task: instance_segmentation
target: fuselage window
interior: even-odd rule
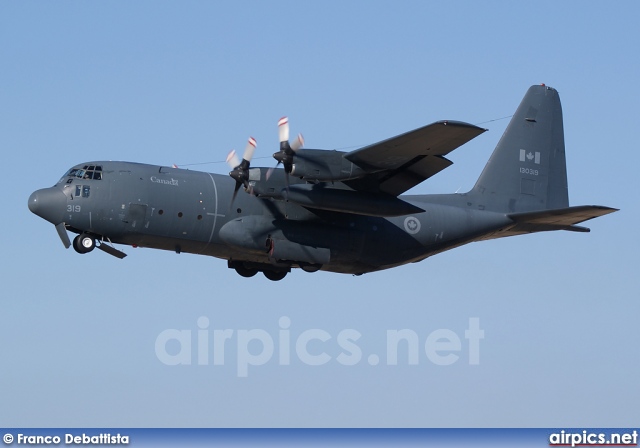
[[[90,194],[90,186],[86,185],[82,187],[82,197],[88,198]]]
[[[80,185],[76,185],[75,192],[75,196],[78,197],[81,195],[81,190],[82,186]]]

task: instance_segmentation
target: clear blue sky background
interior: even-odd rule
[[[0,302],[0,426],[430,426],[637,426],[640,395],[638,238],[638,136],[640,4],[633,1],[597,4],[581,2],[192,2],[33,2],[0,2],[0,146],[3,158],[2,291]],[[543,82],[558,89],[563,103],[571,203],[609,205],[623,210],[589,223],[592,234],[561,233],[543,234],[473,244],[409,266],[358,277],[296,271],[277,284],[263,278],[241,279],[219,259],[125,247],[130,256],[121,261],[98,251],[84,256],[63,248],[52,225],[27,211],[27,198],[33,190],[54,184],[71,165],[94,159],[126,160],[166,165],[217,162],[192,168],[225,174],[224,157],[231,148],[242,148],[249,134],[259,141],[255,164],[274,165],[270,156],[277,148],[277,119],[289,114],[293,133],[304,132],[308,148],[357,148],[443,118],[479,123],[511,115],[529,86]],[[224,366],[197,365],[185,366],[166,366],[153,351],[157,336],[166,329],[196,330],[200,316],[208,317],[211,329],[262,329],[277,339],[281,316],[290,318],[292,340],[307,329],[325,329],[334,339],[309,346],[314,353],[326,352],[334,359],[324,366],[308,366],[292,357],[291,366],[278,365],[277,353],[268,364],[250,369],[248,378],[237,378],[233,342]],[[454,165],[411,191],[417,193],[465,191],[473,185],[509,120],[484,123],[491,130],[451,154]],[[418,365],[407,366],[405,350],[397,366],[386,365],[384,355],[386,330],[409,329],[418,333],[421,346],[432,331],[443,328],[453,331],[463,339],[459,361],[449,366],[433,365],[421,351]],[[357,366],[342,366],[334,358],[341,352],[335,339],[342,328],[359,330],[363,359]],[[464,329],[475,316],[485,332],[478,366],[469,365]],[[384,360],[375,367],[366,362],[370,353]]]

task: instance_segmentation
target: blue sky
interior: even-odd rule
[[[639,314],[636,235],[639,218],[634,180],[638,177],[637,122],[638,86],[638,2],[593,5],[582,2],[0,2],[0,146],[5,161],[2,242],[4,261],[0,315],[0,426],[188,426],[409,426],[413,427],[498,426],[637,426]],[[277,284],[260,277],[243,280],[218,259],[133,248],[122,262],[101,252],[83,256],[64,250],[52,226],[27,211],[27,198],[33,190],[52,185],[72,165],[94,159],[125,160],[165,165],[216,162],[191,168],[226,173],[225,156],[231,148],[241,149],[250,134],[259,141],[254,165],[273,166],[270,156],[277,148],[277,119],[288,114],[293,133],[303,132],[308,147],[334,149],[357,148],[444,118],[481,123],[490,130],[450,155],[454,165],[411,191],[423,194],[468,190],[476,180],[509,120],[488,121],[511,115],[529,86],[543,82],[558,89],[563,105],[571,205],[596,204],[620,208],[621,212],[590,222],[591,234],[561,233],[543,234],[472,244],[412,265],[359,277],[295,272]],[[247,378],[238,377],[238,336],[243,330],[263,330],[279,348],[283,317],[289,321],[291,363],[281,366],[277,353],[262,366],[250,366]],[[223,365],[197,365],[198,318],[208,318],[207,331],[230,329],[235,333]],[[167,366],[155,355],[158,336],[171,329],[192,332],[192,365]],[[384,353],[387,330],[412,330],[421,342],[418,365],[407,365],[407,350],[400,350],[398,366],[388,365]],[[462,341],[457,362],[447,366],[434,364],[422,349],[430,334],[444,328]],[[295,339],[312,329],[325,331],[332,339],[311,344],[310,351],[329,354],[331,361],[318,367],[306,364],[295,355]],[[352,367],[338,363],[338,336],[343,329],[359,331],[362,360]],[[470,365],[466,330],[474,317],[485,332],[478,365]],[[371,353],[382,359],[378,366],[368,363]]]

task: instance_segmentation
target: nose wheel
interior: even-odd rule
[[[90,252],[96,247],[96,243],[95,238],[88,234],[83,233],[75,237],[73,241],[73,247],[78,253],[83,254]]]

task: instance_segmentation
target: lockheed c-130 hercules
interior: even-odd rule
[[[542,84],[530,87],[472,190],[464,194],[401,195],[452,164],[446,155],[487,130],[471,124],[455,121],[439,121],[395,137],[349,152],[330,150],[302,149],[301,135],[290,144],[288,119],[279,121],[280,150],[272,156],[278,161],[275,169],[249,167],[256,145],[251,138],[241,160],[233,152],[226,158],[232,169],[228,176],[164,166],[126,162],[96,161],[83,163],[70,169],[54,186],[33,192],[28,201],[29,210],[53,224],[65,247],[73,246],[78,253],[88,253],[96,247],[119,258],[126,257],[113,243],[213,256],[224,260],[243,277],[250,277],[261,271],[269,280],[280,280],[295,267],[311,273],[320,270],[358,275],[420,261],[436,254],[472,242],[536,232],[558,230],[589,232],[578,223],[616,211],[604,206],[569,206],[562,112],[558,91]],[[71,243],[67,231],[78,234]],[[248,194],[238,194],[241,187]]]

